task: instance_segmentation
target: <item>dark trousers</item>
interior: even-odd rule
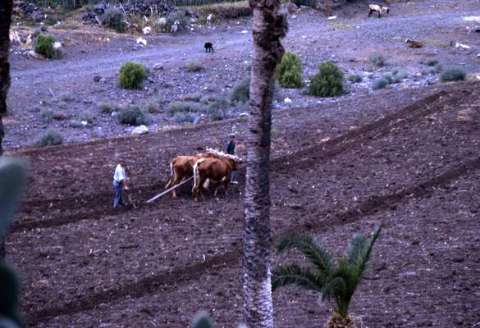
[[[123,181],[121,182],[117,182],[115,180],[113,184],[114,188],[114,193],[115,193],[114,197],[113,206],[115,208],[119,206],[117,205],[125,205],[123,201],[122,195],[123,187]]]

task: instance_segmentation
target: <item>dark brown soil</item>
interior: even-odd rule
[[[341,251],[356,232],[368,233],[381,221],[386,226],[376,246],[371,269],[355,298],[351,313],[367,327],[472,327],[480,321],[479,281],[480,269],[479,229],[480,193],[480,105],[479,84],[453,84],[419,91],[387,92],[354,101],[385,115],[366,115],[361,105],[344,117],[330,113],[350,105],[348,99],[324,107],[278,112],[274,118],[272,172],[272,223],[275,239],[289,230],[303,230],[316,234],[330,247]],[[111,210],[111,177],[117,154],[131,166],[134,197],[140,202],[160,191],[167,179],[167,162],[175,154],[191,153],[204,146],[221,146],[225,135],[233,129],[243,135],[244,121],[230,121],[138,137],[20,152],[31,160],[31,183],[27,197],[7,243],[9,259],[22,275],[24,287],[23,308],[30,327],[186,327],[196,310],[207,309],[217,321],[217,327],[231,327],[241,319],[240,253],[242,232],[242,182],[217,199],[209,196],[197,203],[192,201],[187,188],[178,200],[165,197],[150,205],[128,210]],[[281,327],[323,327],[330,308],[317,302],[317,296],[294,289],[285,289],[274,293],[276,326]],[[291,255],[274,258],[275,264],[290,259]]]

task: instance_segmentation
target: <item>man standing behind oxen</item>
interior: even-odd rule
[[[235,135],[236,134],[232,133],[229,135],[230,139],[227,145],[226,146],[226,153],[231,155],[235,155],[235,150],[236,146],[235,139]],[[232,171],[230,177],[230,183],[234,184],[238,184],[238,182],[236,179],[236,171]]]
[[[115,195],[114,196],[113,207],[116,208],[120,205],[125,206],[127,205],[123,200],[122,194],[123,190],[128,190],[127,179],[126,169],[127,167],[126,165],[122,166],[120,163],[116,166],[113,178],[113,183]]]

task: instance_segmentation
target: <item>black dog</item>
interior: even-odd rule
[[[208,52],[212,52],[212,53],[214,52],[213,43],[209,42],[206,42],[204,45],[205,50],[208,54]]]

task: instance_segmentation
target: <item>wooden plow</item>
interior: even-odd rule
[[[185,180],[184,180],[176,185],[171,187],[168,189],[156,195],[150,199],[145,202],[147,203],[151,203],[156,200],[185,184],[193,179],[193,176],[189,178]]]

